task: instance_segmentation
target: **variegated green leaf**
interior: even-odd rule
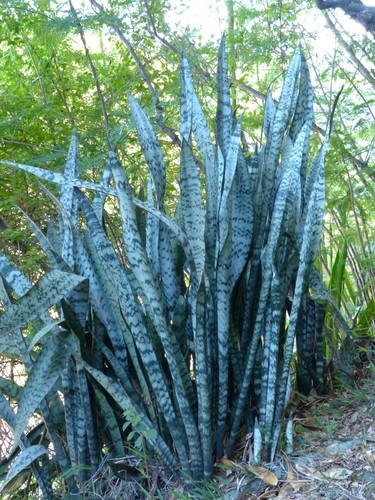
[[[76,239],[75,244],[75,262],[80,273],[88,278],[90,283],[90,299],[95,313],[107,330],[110,340],[117,355],[123,366],[127,366],[127,356],[122,328],[114,306],[107,296],[105,284],[102,283],[101,278],[94,263],[89,250],[84,245],[80,239]]]
[[[69,224],[60,212],[59,217],[60,238],[62,242],[61,253],[62,258],[69,264],[72,269],[74,268],[73,251],[73,236],[70,224]],[[61,185],[60,192],[60,202],[69,218],[72,224],[77,225],[78,209],[77,201],[74,195],[74,187],[65,183]],[[65,179],[73,179],[78,178],[78,140],[76,130],[73,130],[72,137],[66,163],[64,173]]]
[[[94,388],[96,398],[99,404],[100,412],[105,423],[105,427],[102,431],[106,431],[110,434],[112,445],[113,443],[115,457],[121,457],[125,456],[125,451],[123,443],[123,439],[121,433],[118,423],[116,419],[114,411],[111,405],[107,400],[106,396],[98,389]]]
[[[194,419],[187,394],[191,388],[188,372],[176,340],[173,344],[173,336],[167,326],[163,312],[163,308],[160,291],[154,279],[152,271],[142,244],[137,227],[130,188],[126,176],[113,152],[111,152],[112,162],[112,169],[118,194],[122,220],[124,243],[127,251],[127,255],[134,274],[142,290],[148,304],[152,321],[163,345],[166,359],[170,368],[175,387],[175,392],[189,442],[190,453],[196,458],[192,460],[193,470],[193,477],[201,472],[201,447],[199,441],[198,431]],[[179,362],[180,357],[183,362]]]
[[[76,365],[77,369],[78,384],[83,414],[83,424],[87,442],[89,462],[93,470],[97,470],[99,466],[99,452],[100,446],[97,437],[97,429],[94,423],[94,415],[92,410],[93,406],[90,396],[86,373],[81,363],[78,360]]]
[[[67,445],[72,466],[75,467],[79,465],[79,449],[82,448],[82,443],[85,439],[85,427],[82,409],[80,410],[82,404],[80,397],[77,376],[73,359],[69,359],[62,370],[61,376],[64,399],[65,425]]]
[[[210,382],[210,353],[206,342],[205,321],[205,294],[204,287],[201,286],[197,296],[196,311],[195,344],[196,366],[195,374],[196,378],[198,401],[198,424],[202,444],[203,462],[204,469],[203,474],[204,479],[210,480],[212,473],[212,458],[213,444],[212,435],[213,419],[212,388]]]
[[[188,62],[184,53],[183,53],[182,57],[181,66],[181,87],[180,110],[180,125],[181,139],[187,141],[185,142],[190,143],[192,128],[193,104],[194,89],[193,88],[192,79]]]
[[[122,358],[125,356],[124,345],[124,339],[141,384],[146,397],[148,393],[147,384],[144,378],[138,359],[134,344],[134,340],[121,315],[119,304],[118,288],[127,281],[125,271],[119,260],[117,255],[113,248],[95,214],[85,197],[81,193],[77,191],[78,198],[85,215],[90,232],[85,234],[85,242],[91,257],[91,261],[96,268],[96,272],[105,291],[105,299],[110,305],[109,309],[113,311],[118,327],[118,335],[112,339],[116,342],[116,354]]]
[[[194,157],[188,144],[183,139],[181,155],[180,180],[181,190],[181,205],[183,216],[185,231],[189,239],[194,258],[195,267],[195,271],[193,275],[196,285],[198,288],[202,277],[205,261],[205,244],[204,240],[205,222],[205,210],[201,194],[201,187],[199,175]]]
[[[160,409],[163,413],[170,432],[177,446],[177,450],[183,467],[185,471],[189,471],[190,467],[188,461],[186,447],[186,440],[180,427],[177,419],[175,410],[170,399],[165,377],[161,369],[160,363],[157,358],[149,335],[142,320],[139,307],[134,300],[134,295],[128,282],[123,284],[119,291],[121,307],[126,321],[132,333],[134,338],[154,391]]]
[[[295,53],[290,64],[285,78],[281,95],[270,130],[269,137],[264,150],[264,165],[261,190],[262,196],[262,206],[261,225],[265,224],[271,196],[274,186],[274,178],[280,151],[288,121],[294,111],[295,93],[301,60],[301,51],[299,47]]]
[[[9,339],[9,333],[30,321],[56,303],[60,300],[86,278],[73,274],[69,274],[57,270],[53,270],[48,272],[20,299],[6,308],[5,312],[0,317],[0,336],[7,336]]]
[[[28,279],[6,258],[7,257],[0,252],[0,273],[9,285],[15,292],[21,298],[32,286]]]
[[[272,125],[271,132],[272,134],[270,144],[271,149],[275,151],[280,148],[281,139],[289,119],[294,113],[294,103],[296,95],[295,89],[296,91],[297,80],[301,66],[301,47],[299,46],[295,52],[288,68],[284,81],[281,95],[277,107]]]
[[[261,397],[259,406],[260,416],[259,423],[263,433],[263,438],[266,446],[269,450],[272,442],[274,415],[275,410],[278,370],[278,363],[280,339],[280,323],[282,311],[281,284],[281,280],[275,271],[272,277],[270,298],[265,311],[265,324],[263,340],[262,380]]]
[[[128,98],[130,105],[133,119],[136,127],[139,140],[145,159],[152,175],[157,196],[158,208],[162,209],[164,205],[164,197],[166,177],[164,162],[160,144],[149,120],[141,107],[132,96],[128,92]]]
[[[327,134],[319,150],[314,158],[310,168],[307,175],[306,180],[304,192],[305,207],[307,208],[311,194],[313,190],[315,182],[320,174],[328,148],[329,144],[329,137]]]
[[[174,261],[172,251],[170,234],[166,226],[162,223],[160,223],[159,232],[159,258],[163,293],[169,313],[170,318],[171,317],[179,296],[180,296],[180,289]]]
[[[320,275],[314,267],[311,271],[309,278],[309,284],[312,289],[313,294],[312,297],[316,301],[324,303],[328,303],[332,310],[335,318],[338,323],[347,336],[352,337],[352,331],[347,322],[343,316],[337,304],[329,290],[325,286]]]
[[[232,450],[246,400],[257,349],[263,326],[264,319],[272,278],[273,270],[272,266],[274,257],[278,250],[278,244],[281,234],[285,214],[289,203],[299,197],[299,201],[296,205],[300,205],[300,163],[304,150],[305,136],[307,132],[307,125],[301,131],[295,144],[290,160],[287,165],[278,189],[271,221],[267,245],[263,258],[263,270],[262,283],[259,301],[251,344],[246,357],[243,382],[235,406],[235,412],[231,430],[229,445],[229,450]]]
[[[16,417],[14,412],[12,408],[7,400],[4,396],[3,394],[4,392],[7,396],[8,395],[6,391],[5,392],[1,386],[0,399],[0,418],[6,421],[10,427],[14,428],[16,423]],[[16,392],[12,388],[12,393]],[[4,379],[6,383],[10,382]]]
[[[218,260],[217,269],[216,298],[217,344],[218,365],[220,368],[217,374],[219,391],[218,389],[217,408],[216,453],[221,458],[223,454],[224,437],[227,414],[228,399],[229,353],[230,302],[231,301],[230,288],[230,271],[231,249],[231,227],[230,227],[228,237],[220,254]]]
[[[124,390],[120,388],[117,383],[109,378],[101,372],[95,369],[84,362],[82,362],[85,368],[88,372],[105,390],[115,401],[124,412],[133,406],[132,402]],[[165,461],[165,462],[173,471],[176,466],[176,462],[174,457],[167,445],[157,432],[156,438],[150,438],[149,442],[156,450]],[[153,426],[147,417],[138,406],[135,409],[144,424],[146,429],[153,429]]]
[[[192,113],[192,129],[198,150],[203,160],[204,165],[206,198],[207,222],[206,229],[209,234],[207,241],[216,241],[216,233],[215,233],[217,213],[217,205],[218,201],[217,196],[217,164],[215,160],[215,151],[209,129],[200,104],[197,97],[194,92],[192,99],[193,108]]]
[[[51,390],[62,371],[64,365],[76,346],[72,337],[64,332],[50,336],[46,342],[37,359],[30,373],[20,399],[16,419],[16,426],[14,430],[14,439],[13,450],[17,447],[22,433],[23,433],[30,418],[39,404]]]
[[[306,221],[303,232],[298,271],[297,275],[292,308],[290,316],[287,337],[285,343],[283,368],[279,398],[277,408],[276,421],[280,423],[286,396],[287,381],[289,376],[290,362],[293,350],[294,340],[300,306],[303,295],[308,285],[309,275],[311,271],[317,251],[323,225],[323,220],[325,201],[325,182],[323,165],[321,165],[320,175],[317,178],[308,205]]]
[[[47,221],[47,230],[46,235],[51,247],[55,249],[59,249],[61,247],[61,243],[58,231],[54,225],[51,221]]]
[[[313,118],[313,91],[307,62],[302,52],[301,53],[301,70],[300,83],[297,103],[289,133],[293,141],[295,141],[302,127],[306,124],[309,131],[311,131]],[[305,145],[301,163],[301,174],[302,184],[304,188],[304,181],[306,177],[306,170],[308,159],[309,138],[311,134],[306,134]]]
[[[92,204],[93,210],[94,210],[99,221],[102,221],[103,215],[103,210],[107,191],[99,191],[99,189],[93,200]],[[105,190],[108,190],[109,185],[111,177],[111,171],[109,162],[107,162],[102,174],[102,178],[100,184]]]
[[[6,489],[7,485],[21,472],[28,467],[37,459],[43,455],[48,453],[48,450],[44,446],[40,445],[34,445],[29,447],[24,450],[17,456],[10,469],[4,481],[0,486],[0,493]]]
[[[269,136],[272,125],[274,119],[276,108],[272,97],[270,93],[267,94],[267,95],[264,112],[263,127],[264,133],[266,138],[270,137]]]
[[[253,209],[251,193],[250,178],[246,163],[241,152],[238,156],[236,172],[233,181],[233,194],[231,212],[232,238],[231,247],[232,256],[231,259],[231,288],[233,288],[243,270],[248,259],[252,237],[253,229]]]
[[[224,245],[228,235],[228,230],[231,216],[231,212],[229,198],[236,169],[239,149],[239,138],[241,129],[241,125],[239,121],[231,137],[227,146],[227,155],[224,160],[223,169],[219,168],[218,193],[219,206],[218,209],[218,236],[217,255],[220,253]]]
[[[68,179],[72,180],[73,179],[78,178],[79,174],[78,169],[78,142],[77,131],[73,129],[71,141],[64,171],[64,176]],[[72,187],[69,185],[62,185],[60,192],[60,202],[68,214],[74,224],[76,224],[77,212],[77,208],[74,202],[74,195]]]
[[[85,181],[75,178],[76,179],[67,178],[62,174],[54,172],[41,168],[19,163],[6,161],[0,161],[0,164],[2,164],[16,168],[29,173],[43,180],[54,183],[59,185],[72,186],[84,189],[87,189],[107,194],[116,196],[117,194],[115,190],[109,188],[104,184],[97,184],[90,182]]]
[[[218,102],[216,118],[216,134],[218,145],[222,152],[224,157],[226,157],[229,151],[230,139],[232,132],[232,113],[230,101],[229,86],[227,62],[225,47],[225,37],[222,37],[219,52],[217,76],[217,88]]]
[[[160,276],[159,248],[159,231],[160,223],[159,219],[149,212],[147,215],[146,238],[146,245],[145,245],[147,254],[155,274],[155,276]],[[155,205],[152,186],[152,178],[150,173],[148,177],[147,190],[147,200],[150,207],[156,208]]]
[[[102,184],[96,184],[78,179],[66,179],[63,175],[55,173],[36,167],[17,163],[0,161],[0,164],[4,164],[15,167],[30,173],[40,178],[59,185],[66,184],[79,188],[91,190],[113,196],[118,197],[118,191],[114,189],[109,188]],[[136,198],[132,197],[132,203],[152,214],[165,223],[168,228],[173,231],[173,232],[182,244],[182,246],[190,262],[193,263],[192,253],[190,247],[188,238],[186,236],[179,226],[162,212]]]

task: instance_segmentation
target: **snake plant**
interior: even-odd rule
[[[265,142],[250,154],[241,145],[242,126],[231,110],[224,39],[220,47],[217,80],[218,103],[213,137],[195,91],[187,59],[181,57],[181,120],[180,193],[174,218],[165,213],[167,166],[155,131],[140,104],[129,94],[130,109],[149,174],[146,203],[136,197],[116,151],[110,148],[100,184],[79,179],[77,132],[73,134],[63,174],[19,163],[1,162],[61,186],[58,200],[41,184],[41,189],[56,206],[59,214],[57,225],[50,224],[46,235],[25,215],[50,263],[50,270],[33,285],[4,256],[0,256],[1,296],[5,309],[0,318],[1,357],[17,356],[25,366],[28,378],[24,387],[0,381],[0,414],[14,430],[14,446],[3,465],[8,472],[0,488],[9,492],[14,481],[29,465],[45,498],[52,498],[51,477],[62,472],[67,489],[75,494],[97,470],[104,455],[125,461],[141,427],[150,460],[162,461],[185,484],[211,478],[214,462],[234,453],[242,428],[254,433],[254,458],[273,459],[285,425],[285,412],[293,381],[290,370],[294,346],[297,338],[297,382],[307,393],[313,385],[323,384],[323,364],[321,346],[322,308],[309,294],[322,285],[313,266],[321,234],[325,200],[324,161],[330,130],[313,161],[308,160],[313,111],[312,89],[306,61],[299,46],[290,63],[278,103],[267,96],[263,126]],[[124,259],[120,257],[107,233],[103,215],[108,197],[115,198],[122,227]],[[137,416],[136,430],[129,432],[128,414]],[[31,338],[24,335],[24,325],[32,325],[37,333]],[[30,431],[27,425],[32,415],[37,415],[37,426]],[[8,401],[16,402],[17,413]]]

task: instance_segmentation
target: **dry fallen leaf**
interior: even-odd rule
[[[295,421],[299,423],[304,427],[313,430],[319,430],[319,428],[316,423],[315,417],[311,416],[309,416],[305,418],[298,419],[298,422],[297,420]]]
[[[272,486],[276,486],[278,483],[278,479],[276,475],[274,473],[263,467],[257,466],[246,466],[246,469],[261,479],[267,484]]]
[[[280,490],[277,498],[279,499],[288,500],[292,497],[291,496],[294,492],[294,490],[290,483],[284,483],[281,489]]]
[[[289,481],[293,481],[297,480],[297,476],[296,472],[293,468],[291,464],[287,458],[286,456],[285,458],[287,465],[288,475],[287,473],[287,478]]]
[[[278,490],[272,489],[270,490],[268,490],[263,493],[258,497],[256,498],[262,499],[275,498],[276,494],[278,494]]]
[[[375,458],[374,454],[372,454],[370,450],[366,450],[364,454],[364,455],[366,459],[371,465],[375,466]]]
[[[290,492],[290,487],[295,491],[300,491],[305,483],[302,481],[298,480],[296,472],[287,458],[286,456],[285,458],[286,462],[288,471],[287,476],[287,480],[284,484],[281,490],[286,489]]]
[[[234,462],[228,459],[225,458],[219,461],[218,465],[223,467],[226,468],[235,469],[237,468],[237,464]]]
[[[350,423],[353,424],[357,422],[358,416],[358,412],[356,411],[351,415],[350,419]]]
[[[336,480],[342,479],[346,479],[352,475],[353,471],[349,470],[349,469],[337,467],[333,467],[333,468],[327,470],[322,473],[323,476],[333,479],[338,479]]]
[[[296,463],[296,467],[298,471],[308,477],[320,480],[324,479],[321,472],[312,468],[311,468],[304,464],[300,463]]]

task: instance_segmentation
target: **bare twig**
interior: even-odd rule
[[[0,138],[0,142],[4,143],[5,144],[12,144],[22,146],[26,146],[32,148],[40,149],[57,153],[61,153],[65,154],[68,152],[65,150],[57,149],[55,148],[42,146],[38,144],[34,144],[26,142],[21,141],[17,141],[8,139]]]
[[[148,29],[149,33],[153,35],[157,39],[164,45],[169,49],[178,54],[179,55],[181,55],[181,50],[180,50],[166,39],[164,36],[160,35],[156,27],[156,25],[150,8],[147,0],[141,0],[141,2],[145,9],[146,15],[147,13],[148,23]]]
[[[75,128],[75,121],[71,110],[66,97],[66,91],[59,67],[56,58],[54,54],[52,58],[56,69],[58,79],[61,85],[61,90],[59,87],[57,83],[52,78],[52,82],[63,103],[70,120],[72,128]]]
[[[375,7],[364,5],[361,0],[316,0],[317,7],[321,10],[341,8],[342,10],[354,20],[359,23],[370,33],[375,37]]]
[[[335,24],[329,15],[327,13],[326,17],[327,25],[333,32],[340,43],[345,49],[348,55],[354,66],[375,89],[375,79],[370,72],[358,58],[353,51],[349,45],[345,40],[340,32],[336,27]]]
[[[102,112],[104,120],[104,126],[106,138],[109,149],[112,149],[110,138],[110,131],[109,120],[107,111],[102,91],[100,85],[95,66],[94,65],[89,51],[87,45],[82,24],[79,20],[77,13],[73,5],[71,0],[69,0],[70,9],[76,21],[78,30],[84,47],[85,53],[86,58],[90,66],[91,70],[95,83],[97,91],[98,96],[101,104]]]
[[[162,106],[156,90],[152,83],[150,78],[147,73],[131,42],[127,39],[122,31],[113,20],[108,26],[110,26],[128,50],[132,57],[144,82],[145,82],[154,101],[157,112],[157,122],[159,126],[171,139],[174,144],[180,145],[180,140],[175,131],[166,125]],[[90,0],[91,4],[101,12],[105,12],[103,8],[96,0]]]
[[[232,82],[233,84],[246,93],[258,99],[262,100],[263,103],[264,101],[265,103],[267,95],[263,93],[243,83],[236,80]]]

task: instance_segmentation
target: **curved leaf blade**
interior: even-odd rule
[[[21,472],[30,465],[37,459],[43,455],[48,453],[48,450],[44,446],[40,445],[34,445],[29,447],[24,450],[17,456],[12,465],[4,481],[0,487],[0,493],[4,490],[9,483]]]
[[[21,436],[25,429],[29,419],[39,404],[50,391],[61,374],[64,365],[76,346],[72,337],[64,332],[49,337],[34,364],[22,392],[16,417],[16,426],[14,430],[14,439],[13,450],[18,446]]]
[[[164,197],[166,178],[165,166],[160,144],[149,120],[142,108],[129,92],[128,95],[128,99],[130,104],[132,115],[137,132],[142,151],[152,175],[156,191],[159,208],[163,208],[164,202]]]
[[[205,255],[205,244],[204,240],[205,224],[205,210],[201,194],[201,185],[194,157],[187,142],[184,139],[182,144],[181,159],[180,182],[181,188],[181,206],[183,215],[185,231],[189,239],[194,260],[196,272],[195,278],[197,287],[198,287],[204,271]]]
[[[10,305],[0,317],[0,338],[5,335],[8,339],[9,332],[19,328],[39,315],[58,302],[86,278],[73,274],[62,272],[58,270],[53,270],[46,273],[21,299]]]

